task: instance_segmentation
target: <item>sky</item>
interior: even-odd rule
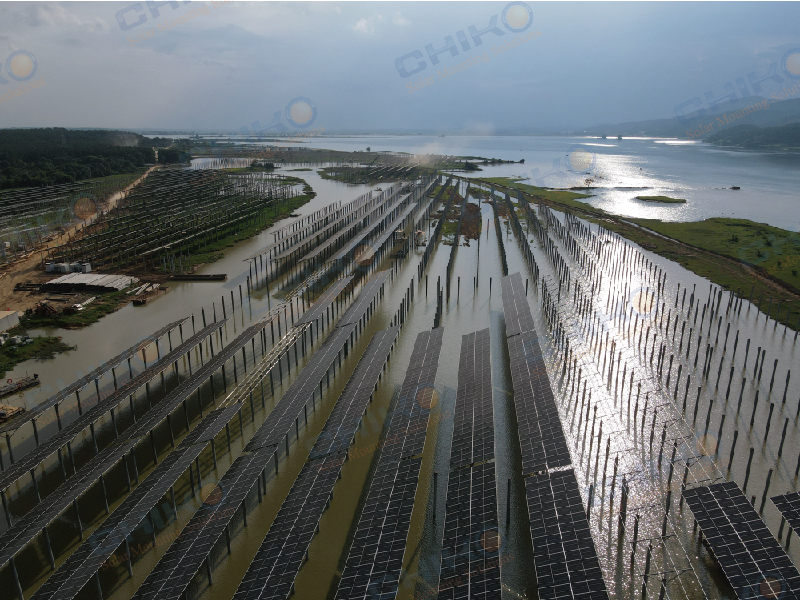
[[[800,75],[800,3],[521,2],[142,2],[0,2],[0,127],[93,127],[132,130],[235,131],[253,127],[266,132],[291,131],[503,134],[574,130],[599,124],[672,117],[687,106],[708,107],[725,94],[768,96],[795,82],[780,74]]]

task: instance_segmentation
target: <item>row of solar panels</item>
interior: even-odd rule
[[[76,392],[81,390],[94,380],[99,379],[105,373],[133,356],[140,350],[163,336],[176,327],[182,324],[185,319],[168,324],[152,334],[147,336],[137,343],[81,378],[72,383],[32,409],[0,426],[0,434],[15,431],[25,424],[37,418],[46,410],[59,404]]]
[[[525,483],[539,596],[544,600],[566,598],[607,599],[608,595],[574,471],[570,466],[571,459],[555,401],[544,365],[542,353],[520,273],[502,278],[501,284],[511,371],[522,458],[522,473]]]
[[[138,599],[180,598],[228,526],[247,495],[257,483],[271,460],[277,460],[276,450],[279,443],[288,437],[296,419],[338,356],[356,325],[378,298],[386,278],[385,271],[375,274],[364,286],[353,306],[360,307],[361,313],[352,313],[353,321],[344,324],[340,321],[322,345],[312,356],[299,375],[286,391],[245,448],[246,453],[236,459],[218,484],[224,494],[223,499],[212,507],[203,506],[196,513],[150,574],[135,596]],[[384,335],[369,350],[363,369],[367,369],[375,357],[380,357],[387,343]],[[333,295],[323,300],[329,305],[336,299]],[[329,419],[331,429],[336,423],[333,413]],[[298,504],[292,503],[289,508],[298,508]],[[384,362],[389,351],[382,355]],[[382,368],[382,361],[375,378]],[[389,344],[394,340],[395,331]]]
[[[409,366],[389,418],[389,424],[382,442],[377,466],[370,482],[366,500],[359,518],[353,541],[345,563],[341,580],[335,597],[340,600],[383,598],[393,598],[397,590],[419,476],[421,460],[418,456],[423,450],[429,415],[436,398],[434,385],[442,343],[443,329],[421,332],[416,338]]]
[[[501,545],[501,536],[498,525],[496,470],[494,460],[494,429],[492,388],[490,329],[486,329],[462,336],[450,461],[438,595],[440,599],[472,598],[479,599],[499,598],[501,593],[499,556]]]
[[[152,365],[86,411],[75,420],[59,431],[55,435],[33,449],[14,463],[0,475],[0,490],[4,490],[19,478],[37,467],[40,463],[70,442],[81,432],[110,410],[114,408],[160,373],[169,368],[173,363],[225,323],[224,319],[206,327],[169,353],[160,361]]]

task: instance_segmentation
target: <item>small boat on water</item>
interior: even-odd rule
[[[741,189],[740,186],[733,186],[729,189],[735,190],[739,190]]]
[[[30,387],[40,385],[40,382],[38,378],[38,374],[34,374],[33,377],[22,377],[15,381],[8,379],[8,383],[0,388],[0,397],[3,397],[14,394]]]

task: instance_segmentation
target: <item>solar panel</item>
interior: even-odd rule
[[[83,466],[80,471],[42,501],[0,537],[0,565],[4,564],[34,539],[40,532],[63,512],[71,506],[73,501],[86,492],[100,477],[114,467],[122,457],[134,447],[139,440],[131,440],[115,446],[115,453],[100,453]]]
[[[112,408],[116,406],[154,377],[166,369],[194,346],[222,325],[225,321],[220,321],[206,327],[176,349],[164,356],[162,360],[152,365],[86,411],[81,416],[17,461],[0,475],[0,490],[5,489],[20,477],[36,467],[45,459],[72,440],[82,431]]]
[[[394,209],[407,199],[410,195],[405,195],[396,199],[390,204],[384,204],[375,209],[372,213],[377,213],[373,222],[362,230],[355,237],[350,240],[331,258],[329,262],[339,260],[343,258],[360,244],[364,242],[362,241],[381,225],[385,216],[390,214]]]
[[[607,599],[608,595],[573,469],[566,470],[539,474],[525,479],[525,484],[534,554],[539,598],[543,600],[574,598],[579,599]]]
[[[337,323],[336,327],[309,360],[299,375],[292,383],[268,416],[264,423],[246,446],[246,450],[251,452],[263,446],[277,446],[283,441],[306,404],[313,396],[318,386],[355,329],[358,322],[366,313],[370,303],[374,300],[387,276],[387,272],[383,271],[374,274],[364,286],[356,299]]]
[[[336,599],[375,598],[392,597],[396,593],[418,481],[421,459],[416,456],[423,450],[429,414],[433,403],[434,384],[444,331],[439,328],[421,333],[416,338],[409,366],[391,414],[387,431],[380,444],[381,449],[377,467],[372,477],[368,493],[336,595]]]
[[[528,360],[525,348],[536,343],[535,333],[530,332],[507,338],[514,394],[514,402],[517,418],[524,474],[534,473],[571,464],[571,459],[558,412],[546,373]]]
[[[207,433],[220,431],[227,421],[222,418],[229,410],[222,408],[211,412],[194,430],[195,437],[186,437],[147,477],[111,514],[97,530],[74,552],[66,560],[39,589],[32,598],[39,600],[54,598],[65,600],[73,598],[110,557],[130,533],[134,531],[155,505],[168,491],[206,447],[206,443],[194,443]]]
[[[794,492],[788,494],[772,497],[771,499],[792,528],[796,531],[800,532],[800,493]]]
[[[534,331],[535,327],[525,292],[525,290],[520,273],[517,273],[501,278],[501,291],[505,315],[506,333],[509,337],[523,332]]]
[[[742,600],[761,597],[784,598],[800,598],[800,574],[735,482],[726,482],[707,486],[688,489],[683,492],[683,496],[704,534],[707,542],[738,597]],[[765,588],[770,595],[764,594]]]
[[[309,310],[299,319],[295,322],[295,326],[307,323],[311,323],[321,316],[324,315],[328,308],[345,287],[352,281],[353,276],[351,275],[338,280],[323,293]]]
[[[369,305],[379,293],[383,285],[390,277],[391,271],[378,271],[371,276],[369,280],[365,283],[357,298],[353,301],[349,307],[338,321],[336,326],[341,327],[358,321],[366,312]]]
[[[219,482],[218,487],[222,492],[222,499],[215,503],[206,501],[196,512],[134,595],[134,600],[179,600],[211,551],[223,534],[238,509],[257,481],[275,448],[266,448],[254,454],[245,454],[237,458]]]
[[[447,495],[440,581],[438,598],[443,599],[468,598],[500,598],[499,541],[495,466],[494,461],[494,439],[489,328],[462,336],[459,370]]]
[[[77,391],[79,391],[94,380],[100,377],[106,372],[134,355],[142,349],[182,323],[185,319],[170,323],[142,340],[73,383],[30,410],[16,417],[7,423],[0,426],[0,434],[10,431],[15,431],[26,423],[35,419],[48,409],[60,403]]]
[[[375,334],[332,411],[312,451],[312,456],[299,475],[246,575],[240,590],[247,589],[248,597],[291,587],[330,493],[344,462],[344,455],[335,452],[344,449],[335,443],[344,435],[352,438],[377,381],[397,333],[397,327]],[[258,473],[244,474],[246,470],[263,469],[274,448],[270,447],[260,453],[261,458],[254,459],[255,455],[246,455],[236,460],[219,484],[225,495],[221,505],[212,509],[202,506],[135,595],[138,600],[178,598],[188,585],[229,520],[228,513],[240,505]]]

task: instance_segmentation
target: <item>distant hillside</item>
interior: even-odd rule
[[[800,150],[800,122],[776,127],[758,127],[754,125],[740,125],[728,128],[707,137],[703,141],[719,145],[732,146],[739,146],[749,148],[764,148]]]
[[[688,139],[702,139],[721,130],[745,124],[763,127],[773,127],[800,122],[800,99],[777,101],[756,97],[749,97],[722,104],[713,112],[707,109],[707,114],[689,119],[675,118],[628,122],[612,125],[602,125],[587,129],[587,133],[611,137],[644,135],[659,137],[672,137]]]
[[[0,129],[0,188],[30,187],[74,182],[80,180],[136,171],[147,163],[156,162],[152,147],[140,146],[140,142],[147,139],[131,132],[98,130],[69,130],[61,128],[41,129]]]

